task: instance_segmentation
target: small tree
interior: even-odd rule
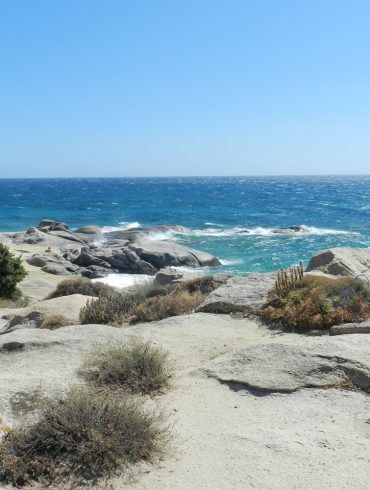
[[[27,273],[21,262],[21,257],[16,257],[12,254],[7,246],[1,243],[0,244],[0,298],[12,298],[16,295],[17,289],[16,285],[26,277]]]

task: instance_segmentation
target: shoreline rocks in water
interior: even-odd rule
[[[185,232],[185,228],[178,225],[166,225],[147,227],[140,227],[128,230],[115,231],[102,234],[100,228],[93,226],[80,227],[75,233],[64,223],[44,219],[36,227],[30,228],[24,233],[6,234],[14,243],[43,244],[48,247],[43,254],[37,254],[27,259],[28,264],[38,267],[48,273],[58,275],[80,275],[92,278],[101,278],[112,273],[126,273],[154,275],[162,268],[186,266],[196,268],[221,265],[219,259],[205,252],[190,248],[168,239],[163,239],[169,233]],[[59,247],[59,253],[51,252],[51,247]]]

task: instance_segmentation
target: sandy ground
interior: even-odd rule
[[[232,389],[205,375],[201,369],[208,361],[223,353],[243,345],[265,342],[293,341],[297,336],[293,334],[278,335],[246,319],[237,320],[225,315],[199,313],[170,319],[154,323],[119,329],[105,326],[89,325],[62,328],[55,331],[26,330],[13,332],[0,341],[22,340],[34,345],[30,350],[1,357],[0,366],[2,399],[6,398],[4,390],[20,390],[24,387],[49,386],[64,388],[77,380],[75,373],[83,354],[92,344],[133,335],[149,338],[169,351],[174,362],[176,373],[171,389],[154,401],[167,410],[175,434],[172,446],[162,460],[152,465],[143,465],[136,468],[130,478],[121,476],[101,486],[105,488],[145,490],[242,489],[368,489],[370,444],[370,411],[369,394],[352,391],[307,389],[290,394],[264,394]],[[44,348],[38,349],[37,342]]]
[[[301,489],[360,490],[369,488],[370,460],[370,396],[359,391],[305,389],[289,394],[264,394],[234,389],[206,376],[202,369],[208,361],[224,353],[242,346],[271,341],[293,341],[297,336],[293,334],[279,334],[246,319],[233,319],[228,316],[200,313],[169,319],[159,322],[121,329],[98,325],[71,326],[52,331],[24,329],[0,337],[0,344],[12,341],[26,342],[27,347],[23,352],[0,354],[0,415],[6,419],[15,421],[8,402],[15,393],[21,393],[41,387],[46,390],[64,390],[72,383],[79,382],[76,372],[84,352],[94,344],[105,342],[109,339],[137,335],[147,338],[168,350],[174,362],[176,374],[170,390],[153,402],[165,408],[173,425],[174,437],[171,448],[162,460],[152,465],[142,465],[135,468],[129,478],[122,475],[101,486],[105,488],[141,490],[158,490]],[[35,301],[42,299],[65,277],[51,275],[25,263],[29,275],[21,285],[21,290]],[[45,245],[16,245],[8,243],[12,251],[25,257],[45,250]]]

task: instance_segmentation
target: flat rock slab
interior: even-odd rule
[[[227,280],[226,283],[209,294],[204,302],[197,310],[200,312],[222,313],[243,312],[249,312],[253,313],[257,312],[266,301],[269,293],[274,286],[276,277],[276,273],[253,273],[248,275],[240,277],[233,277]]]
[[[332,326],[330,329],[330,335],[356,334],[363,334],[370,333],[370,320],[367,320],[367,321],[359,323],[351,323]]]
[[[320,271],[326,274],[330,274],[336,276],[346,276],[357,277],[366,281],[370,281],[370,249],[362,248],[350,248],[343,247],[341,248],[335,248],[326,250],[312,257],[306,269],[307,272],[314,271]]]
[[[94,297],[77,294],[73,295],[65,296],[42,301],[31,306],[17,309],[9,310],[3,315],[3,319],[8,320],[7,324],[0,330],[0,334],[8,333],[16,328],[32,328],[39,327],[45,318],[52,315],[63,315],[70,321],[71,325],[75,324],[79,322],[79,315],[81,308],[85,306],[88,300],[97,299]]]
[[[370,391],[370,338],[353,336],[349,337],[334,339],[330,337],[317,339],[308,338],[300,339],[293,343],[269,343],[262,345],[254,345],[220,356],[209,363],[204,370],[207,375],[225,383],[244,386],[258,391],[288,393],[304,388],[322,388],[342,385],[348,381],[357,387],[365,391]]]

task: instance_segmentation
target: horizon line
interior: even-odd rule
[[[364,176],[369,177],[370,173],[344,173],[332,174],[327,174],[250,174],[228,175],[176,175],[150,176],[66,176],[32,177],[28,176],[24,177],[0,177],[0,180],[46,180],[53,179],[57,180],[68,179],[150,179],[177,178],[181,179],[210,178],[253,178],[258,177],[262,178],[271,177],[362,177]]]

